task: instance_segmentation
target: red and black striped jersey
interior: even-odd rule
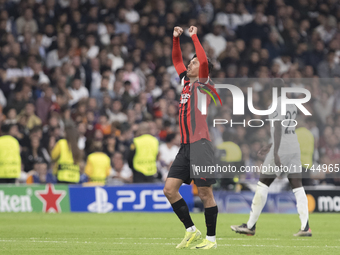
[[[203,115],[197,104],[198,102],[198,93],[203,93],[197,88],[202,85],[197,81],[190,85],[190,81],[188,77],[186,77],[186,71],[179,75],[180,76],[183,87],[181,94],[180,102],[179,107],[179,122],[181,138],[181,143],[187,144],[189,143],[193,143],[201,139],[206,139],[210,141],[210,138],[208,126],[206,120],[207,115]],[[209,105],[211,98],[207,96],[207,105]]]
[[[190,79],[186,76],[187,70],[184,65],[178,37],[173,37],[173,46],[172,57],[175,68],[180,77],[183,88],[179,106],[179,121],[181,137],[181,143],[187,144],[195,142],[201,139],[206,139],[210,141],[209,131],[206,120],[206,116],[201,113],[197,104],[198,102],[198,93],[202,93],[198,88],[203,85],[198,80],[209,82],[209,74],[208,61],[205,53],[198,39],[197,35],[193,35],[192,38],[195,48],[197,57],[200,64],[199,71],[199,76],[197,81],[190,83]],[[209,104],[211,99],[207,96],[207,104]]]

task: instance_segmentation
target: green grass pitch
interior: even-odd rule
[[[310,225],[314,236],[310,238],[295,238],[291,235],[297,231],[300,224],[298,215],[268,214],[262,214],[257,225],[257,233],[253,237],[236,234],[230,230],[230,225],[246,222],[248,215],[232,214],[218,214],[217,239],[218,246],[216,250],[195,251],[190,249],[180,250],[175,249],[176,244],[180,242],[184,234],[184,228],[174,213],[116,213],[100,214],[74,213],[54,214],[32,213],[0,213],[0,254],[78,254],[162,254],[273,254],[277,255],[284,254],[304,254],[308,255],[315,254],[340,254],[340,214],[310,214]],[[198,228],[205,234],[204,214],[192,214],[193,220]]]

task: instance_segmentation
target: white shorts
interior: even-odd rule
[[[301,163],[301,154],[299,153],[292,153],[294,154],[289,154],[279,155],[281,163],[282,163],[282,168],[277,167],[275,164],[274,156],[268,154],[262,166],[261,171],[262,174],[272,175],[274,174],[278,176],[282,176],[287,177],[288,174],[300,173],[302,172]]]

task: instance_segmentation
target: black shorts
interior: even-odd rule
[[[202,166],[215,165],[214,156],[214,151],[211,142],[205,139],[203,139],[191,144],[182,144],[176,157],[170,169],[168,174],[168,178],[174,178],[183,180],[183,183],[190,184],[192,179],[197,186],[198,187],[210,186],[216,183],[215,178],[191,178],[190,174],[192,170],[192,164]]]

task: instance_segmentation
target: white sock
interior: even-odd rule
[[[309,216],[308,207],[308,202],[305,191],[303,187],[301,187],[293,189],[293,192],[296,198],[297,206],[297,211],[298,211],[301,223],[301,230],[304,230],[308,221]]]
[[[266,185],[259,181],[257,185],[257,188],[252,202],[250,215],[249,219],[247,223],[247,227],[250,229],[255,225],[260,215],[265,204],[266,204],[268,192],[269,187]]]
[[[216,242],[216,236],[206,236],[206,238],[207,240],[212,242]]]
[[[186,231],[191,232],[195,232],[196,230],[196,228],[193,224],[193,226],[186,229]]]

